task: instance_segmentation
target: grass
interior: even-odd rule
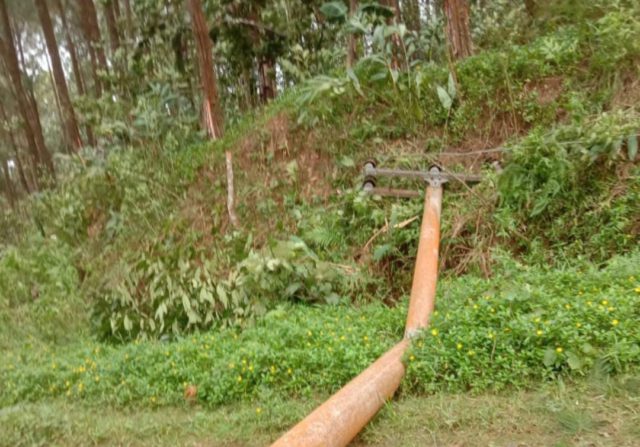
[[[354,442],[354,446],[452,446],[533,445],[561,446],[576,445],[609,446],[635,446],[640,435],[640,378],[629,378],[625,380],[597,382],[584,381],[568,385],[558,382],[541,386],[535,390],[472,396],[465,394],[436,393],[430,396],[404,396],[388,404],[376,418]],[[285,400],[268,398],[210,409],[188,404],[159,408],[126,408],[96,406],[86,402],[69,402],[57,399],[30,404],[20,404],[0,410],[0,446],[59,445],[198,446],[258,446],[267,445],[324,399],[324,395],[305,400]]]

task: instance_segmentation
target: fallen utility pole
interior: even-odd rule
[[[274,443],[272,447],[344,447],[354,438],[393,395],[399,386],[404,375],[405,369],[402,359],[411,339],[427,326],[435,304],[440,232],[440,219],[442,200],[443,184],[452,178],[451,174],[444,173],[437,167],[433,167],[428,171],[406,171],[386,169],[377,169],[374,162],[368,162],[365,166],[365,190],[375,193],[375,179],[380,176],[419,178],[427,182],[421,228],[404,338],[366,369]],[[464,176],[465,181],[479,181],[478,176]]]

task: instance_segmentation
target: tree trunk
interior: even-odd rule
[[[233,172],[232,153],[229,151],[225,151],[226,170],[227,184],[227,206],[230,222],[233,227],[237,228],[239,225],[238,219],[235,210],[234,177]]]
[[[22,82],[22,77],[18,60],[14,45],[14,41],[12,29],[5,0],[0,0],[0,20],[4,34],[4,39],[0,39],[0,52],[7,68],[18,104],[19,111],[24,124],[25,134],[34,163],[38,167],[44,165],[51,175],[55,177],[55,173],[51,156],[45,144],[44,137],[41,131],[35,124],[38,120],[37,113],[30,102]]]
[[[352,68],[357,60],[357,38],[354,33],[350,33],[348,37],[347,46],[347,58],[346,62],[347,68]],[[355,13],[357,9],[357,0],[349,0],[349,17],[352,17]]]
[[[45,58],[46,60],[49,78],[53,92],[54,100],[56,106],[56,110],[61,128],[62,128],[62,135],[64,144],[66,147],[68,152],[70,152],[69,148],[71,147],[70,140],[67,134],[66,129],[64,116],[61,105],[59,95],[53,75],[53,71],[50,58],[48,54],[45,54]],[[45,47],[45,53],[47,52]]]
[[[402,49],[402,43],[399,35],[395,32],[390,35],[390,37],[392,44],[391,65],[393,69],[398,70],[400,66],[400,57]],[[382,0],[381,4],[392,10],[393,16],[388,17],[386,21],[387,25],[390,26],[400,23],[401,18],[398,0]]]
[[[130,0],[124,0],[125,13],[125,17],[127,30],[127,34],[129,38],[129,39],[133,39],[133,16],[131,7],[130,2]]]
[[[67,49],[69,53],[77,91],[80,96],[84,96],[85,92],[84,80],[78,59],[78,55],[76,47],[71,35],[63,6],[61,0],[55,0],[55,5],[60,17],[65,37]]]
[[[2,168],[5,186],[5,190],[7,198],[11,207],[15,209],[16,205],[17,197],[15,187],[11,179],[9,166],[6,157],[2,163],[1,168]]]
[[[524,2],[527,13],[531,19],[535,18],[537,10],[537,5],[535,0],[525,0]]]
[[[200,70],[200,74],[203,91],[203,106],[204,126],[210,138],[215,139],[220,138],[223,133],[223,116],[220,107],[217,86],[217,79],[212,56],[212,43],[209,38],[208,31],[202,7],[201,0],[188,0],[189,11],[192,19],[192,27],[195,40]]]
[[[263,103],[267,102],[271,99],[275,98],[277,94],[277,87],[275,77],[275,62],[270,58],[266,57],[262,57],[259,61],[260,96]]]
[[[21,183],[27,194],[30,194],[31,190],[26,178],[20,158],[19,159],[18,149],[13,132],[13,130],[9,127],[5,132],[9,145],[13,151],[15,155],[15,160],[18,170],[19,177],[21,181]],[[7,118],[2,102],[0,102],[0,124],[7,122]]]
[[[46,0],[35,0],[36,6],[43,31],[52,67],[56,90],[58,95],[63,114],[64,124],[68,138],[75,153],[80,150],[82,146],[82,142],[76,117],[70,97],[62,65],[54,32],[47,5]]]
[[[111,53],[112,59],[120,46],[120,39],[117,26],[116,17],[114,11],[114,4],[117,3],[117,0],[108,0],[103,6],[104,15],[106,20],[110,43]]]
[[[108,72],[108,66],[104,50],[101,39],[101,35],[98,21],[97,14],[93,0],[77,0],[80,16],[80,21],[83,33],[90,49],[90,56],[92,59],[92,67],[95,80],[97,96],[101,96],[102,92],[102,84],[99,71]]]
[[[472,43],[469,25],[469,8],[466,0],[444,0],[444,13],[446,18],[445,31],[448,43],[449,51],[453,59],[457,60],[465,58],[472,54]]]
[[[409,29],[419,34],[421,30],[421,24],[420,7],[419,0],[405,0],[403,3],[404,10],[403,11],[403,15],[404,21]]]

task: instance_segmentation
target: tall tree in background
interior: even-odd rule
[[[4,104],[0,101],[0,127],[3,130],[10,147],[13,151],[15,163],[18,169],[19,178],[24,190],[28,194],[30,194],[33,188],[30,186],[26,176],[14,134],[12,129],[7,119],[7,115],[5,111]]]
[[[443,8],[446,20],[445,25],[445,30],[451,57],[456,60],[466,58],[472,54],[472,43],[469,22],[469,7],[466,0],[444,0]]]
[[[43,31],[48,52],[51,62],[55,86],[63,116],[65,131],[73,149],[77,152],[82,147],[82,143],[75,113],[69,93],[64,73],[52,24],[47,5],[46,0],[35,0],[36,7]]]
[[[347,68],[351,68],[357,60],[357,37],[353,32],[349,34],[347,42],[347,57],[346,62]],[[357,9],[357,0],[349,0],[349,18],[351,18],[355,13]]]
[[[32,97],[29,97],[23,85],[22,76],[15,47],[16,41],[14,40],[12,28],[5,0],[0,0],[0,21],[4,34],[2,39],[0,39],[0,51],[8,72],[18,104],[19,111],[23,121],[25,134],[31,154],[32,160],[36,167],[44,166],[49,173],[54,177],[55,173],[52,157],[45,143],[41,127],[39,124],[39,116]]]
[[[223,133],[223,117],[219,102],[217,84],[217,79],[212,57],[212,44],[210,40],[201,2],[200,0],[188,0],[188,6],[192,21],[192,28],[196,43],[196,47],[200,72],[201,82],[203,90],[203,115],[204,127],[208,134],[213,140],[221,137]]]
[[[108,0],[103,3],[103,10],[109,36],[111,52],[112,57],[120,47],[120,38],[117,23],[115,11],[115,5],[117,4],[117,0]]]
[[[100,75],[101,71],[105,73],[108,71],[106,56],[102,44],[100,29],[98,23],[97,12],[93,0],[76,0],[79,7],[80,22],[84,36],[89,48],[89,52],[94,78],[95,87],[97,96],[101,96],[103,88]]]

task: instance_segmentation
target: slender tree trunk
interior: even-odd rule
[[[347,58],[346,62],[347,68],[352,68],[357,60],[357,36],[351,32],[348,37],[347,44]],[[349,0],[349,17],[352,17],[355,13],[357,9],[357,0]]]
[[[18,149],[14,135],[13,130],[9,127],[5,132],[8,141],[11,149],[13,150],[15,156],[15,160],[18,170],[19,177],[22,185],[26,193],[30,195],[31,189],[26,178],[21,161],[19,156]],[[7,123],[7,117],[2,102],[0,102],[0,123]]]
[[[537,7],[536,0],[525,0],[524,2],[527,13],[531,19],[535,18],[537,10]]]
[[[9,166],[6,157],[2,163],[2,168],[5,186],[5,190],[7,198],[11,207],[11,208],[15,209],[16,205],[17,197],[15,187],[11,179]]]
[[[404,21],[409,29],[419,34],[421,30],[421,17],[419,0],[406,0],[402,3],[404,7],[403,14]]]
[[[55,81],[55,88],[58,95],[63,114],[65,131],[75,153],[80,150],[82,146],[82,142],[76,117],[70,97],[64,73],[52,24],[47,5],[46,0],[35,0],[36,7],[43,30]]]
[[[446,18],[445,31],[448,43],[449,51],[453,59],[457,60],[465,58],[472,54],[472,43],[469,25],[469,8],[466,0],[444,0],[444,13]]]
[[[277,94],[277,87],[275,77],[275,62],[270,57],[262,57],[259,61],[259,68],[260,88],[261,98],[263,103],[267,102],[271,99],[275,98]]]
[[[60,101],[59,95],[53,75],[53,70],[51,64],[50,58],[47,53],[45,57],[47,64],[49,79],[52,87],[54,99],[55,104],[59,122],[62,130],[63,143],[67,147],[67,151],[70,152],[69,148],[71,147],[70,140],[67,134],[64,116],[61,106]]]
[[[230,222],[233,227],[236,228],[240,225],[239,224],[235,209],[234,177],[233,172],[232,153],[229,151],[225,151],[226,168],[227,186],[227,206],[229,217]]]
[[[103,4],[103,10],[107,25],[107,29],[109,34],[110,45],[111,49],[111,54],[112,58],[120,47],[120,39],[117,25],[116,16],[114,12],[114,6],[117,2],[117,0],[110,0]]]
[[[22,82],[22,77],[18,60],[14,45],[14,41],[12,29],[5,0],[0,0],[0,20],[4,33],[4,37],[0,42],[0,49],[11,80],[18,104],[20,113],[24,124],[25,133],[35,166],[39,166],[43,164],[52,176],[55,176],[55,172],[50,154],[45,144],[43,135],[40,128],[39,130],[35,124],[38,120],[37,113],[30,102]]]
[[[223,133],[223,118],[218,97],[217,80],[215,69],[213,64],[212,49],[212,43],[209,38],[208,31],[202,7],[201,0],[188,0],[189,11],[192,19],[192,26],[195,39],[199,65],[201,82],[203,90],[203,112],[205,128],[210,138],[215,139],[220,138]]]
[[[129,38],[129,39],[133,39],[133,15],[131,7],[130,0],[124,0],[125,13],[125,17],[127,30],[127,34]]]
[[[71,34],[69,28],[65,13],[61,0],[54,0],[55,6],[58,11],[61,21],[65,38],[67,49],[69,53],[75,82],[78,95],[83,96],[85,92],[84,80],[78,59],[78,55],[76,47]]]
[[[108,66],[104,50],[102,43],[101,34],[98,22],[97,14],[93,0],[76,0],[79,8],[81,26],[86,40],[90,49],[90,56],[92,59],[92,67],[96,85],[96,91],[100,97],[102,93],[102,83],[99,72],[108,73]]]

